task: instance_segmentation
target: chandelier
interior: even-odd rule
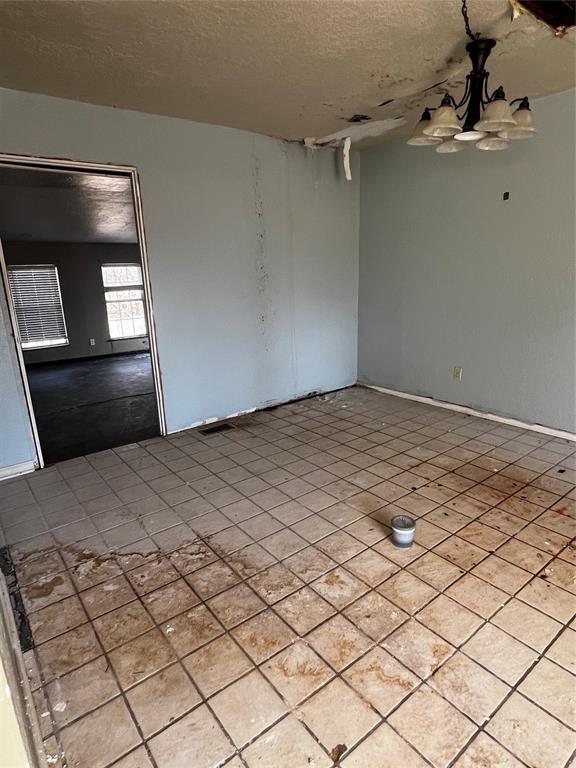
[[[472,33],[468,17],[466,0],[462,0],[462,12],[466,33],[471,40],[466,47],[472,66],[471,72],[467,75],[465,93],[459,103],[447,92],[438,108],[426,108],[407,143],[414,146],[435,146],[438,153],[452,153],[461,151],[469,143],[474,143],[478,149],[495,151],[506,149],[512,140],[532,138],[537,130],[533,127],[532,114],[528,98],[524,97],[507,102],[503,86],[498,87],[491,95],[488,88],[488,73],[485,68],[486,61],[496,44],[495,40]],[[518,103],[517,109],[513,112],[511,107]]]

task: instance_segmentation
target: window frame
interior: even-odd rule
[[[70,346],[70,339],[67,326],[65,312],[60,283],[58,266],[50,263],[44,263],[40,264],[6,264],[6,272],[8,280],[8,285],[11,295],[14,308],[18,338],[20,346],[24,352],[33,352],[37,350],[55,349]],[[47,342],[48,343],[36,342],[27,342],[23,341],[22,332],[18,319],[18,312],[15,292],[10,279],[10,273],[13,271],[24,271],[26,270],[54,270],[57,292],[64,331],[64,336],[59,338],[63,338],[66,340],[55,343]],[[29,344],[33,346],[26,346]]]
[[[149,331],[146,302],[146,295],[144,283],[144,273],[141,262],[122,262],[112,263],[106,262],[100,264],[100,270],[103,288],[107,322],[108,326],[108,341],[112,342],[137,339],[148,338]],[[136,301],[142,302],[145,332],[127,336],[113,336],[111,332],[110,323],[110,318],[108,314],[108,304],[113,302],[120,303],[123,301],[127,302]],[[140,271],[141,282],[115,286],[105,285],[104,274],[105,268],[115,268],[118,267],[138,267]],[[136,290],[141,292],[141,297],[137,299],[129,299],[121,300],[115,299],[107,300],[107,294],[111,292],[129,291]]]

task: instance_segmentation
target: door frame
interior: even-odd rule
[[[143,278],[143,285],[148,324],[148,333],[153,374],[161,435],[167,435],[166,417],[154,311],[143,214],[143,207],[138,172],[135,166],[76,161],[62,159],[0,153],[0,166],[24,166],[30,168],[47,168],[56,170],[67,169],[74,172],[104,171],[113,174],[130,176]],[[9,285],[6,263],[1,240],[0,241],[0,273],[3,283],[14,342],[29,418],[37,458],[35,464],[38,469],[45,466],[30,392],[14,305]]]

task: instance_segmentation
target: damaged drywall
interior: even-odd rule
[[[375,121],[405,116],[411,125],[422,110],[422,102],[441,80],[452,86],[466,74],[468,63],[459,0],[339,0],[326,9],[326,0],[220,2],[197,0],[193,3],[148,3],[144,14],[139,3],[111,3],[104,0],[50,3],[40,0],[0,2],[0,85],[100,104],[229,126],[292,140],[329,135],[342,127],[342,121],[359,114]],[[559,40],[551,29],[526,12],[511,22],[510,0],[469,0],[468,9],[472,28],[499,41],[498,56],[491,61],[492,81],[504,81],[510,90],[536,97],[569,89],[574,83],[573,50],[574,30]],[[511,38],[505,37],[511,28],[519,32]],[[539,5],[551,7],[555,0],[546,0]]]

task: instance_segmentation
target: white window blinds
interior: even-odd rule
[[[59,284],[57,268],[52,265],[25,265],[21,266],[8,266],[8,277],[17,319],[19,332],[23,348],[28,349],[69,344],[68,340]]]

